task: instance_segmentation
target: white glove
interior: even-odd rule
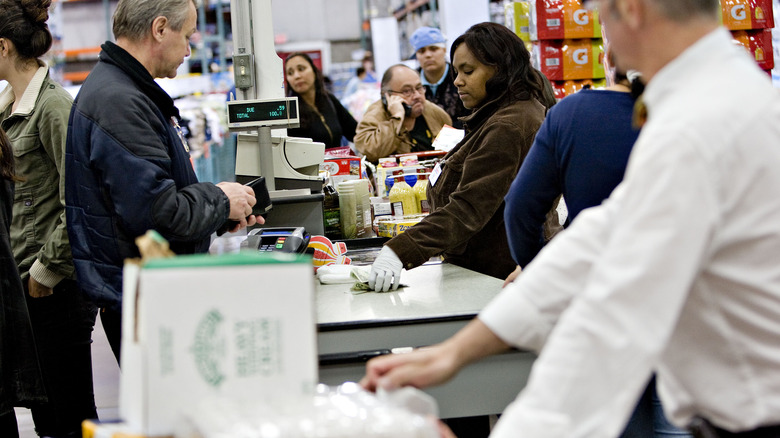
[[[368,284],[370,289],[377,291],[388,291],[392,285],[393,290],[397,289],[400,283],[400,277],[403,264],[393,250],[387,246],[383,246],[373,264],[369,276]]]

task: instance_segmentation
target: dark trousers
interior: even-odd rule
[[[670,423],[666,417],[661,406],[660,401],[657,397],[655,375],[650,380],[639,400],[620,438],[691,438],[691,434],[687,430],[680,429]]]
[[[452,430],[456,437],[463,438],[487,438],[490,433],[490,427],[489,416],[486,415],[480,416],[457,418],[453,418],[442,420]]]
[[[16,418],[15,413],[13,409],[8,412],[0,415],[0,437],[7,438],[19,438],[18,430],[18,426]]]
[[[121,346],[121,312],[114,311],[110,309],[104,308],[100,310],[100,317],[107,339],[118,364],[121,366],[120,358]]]
[[[651,380],[640,397],[634,410],[620,438],[654,438],[653,416],[652,393],[652,389],[655,384],[655,379]]]
[[[83,420],[97,418],[93,386],[91,347],[91,336],[96,319],[97,309],[90,301],[85,298],[74,281],[65,279],[55,287],[52,295],[41,298],[32,298],[27,294],[27,301],[48,402],[31,406],[32,416],[38,435],[56,437],[81,437],[81,424]]]

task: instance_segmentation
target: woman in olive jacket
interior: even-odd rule
[[[377,291],[397,287],[402,268],[411,269],[422,264],[432,256],[441,254],[447,262],[502,279],[512,272],[515,265],[509,251],[503,216],[505,196],[526,155],[545,116],[546,108],[555,102],[544,98],[545,78],[530,65],[530,56],[522,41],[505,27],[494,23],[476,24],[454,41],[451,50],[452,64],[456,73],[455,85],[464,104],[472,113],[462,119],[466,132],[464,139],[444,157],[443,161],[431,175],[427,197],[433,211],[418,224],[387,242],[372,267],[369,285]]]

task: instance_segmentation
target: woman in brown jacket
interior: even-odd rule
[[[399,285],[401,268],[411,269],[420,265],[433,256],[441,254],[447,262],[503,279],[516,267],[509,251],[503,216],[504,206],[503,199],[520,167],[545,116],[546,108],[555,103],[544,98],[545,78],[531,66],[529,53],[520,39],[504,26],[493,23],[479,23],[452,42],[451,59],[456,75],[455,84],[465,107],[473,110],[470,115],[462,118],[466,132],[464,139],[447,154],[431,175],[428,190],[428,200],[432,209],[430,214],[419,223],[387,242],[372,266],[369,284],[373,289],[386,291]]]

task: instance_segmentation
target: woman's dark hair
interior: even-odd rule
[[[25,62],[39,58],[47,52],[52,47],[52,36],[47,25],[48,15],[48,9],[51,4],[51,0],[0,0],[0,38],[8,38],[16,48],[20,61]]]
[[[631,82],[630,90],[632,97],[636,100],[643,94],[645,87],[644,81],[642,80],[641,76],[633,78],[630,82]]]
[[[20,180],[14,175],[14,160],[10,141],[4,131],[5,130],[0,129],[0,179],[12,181],[16,181]]]
[[[299,103],[301,127],[305,127],[309,125],[310,118],[315,116],[312,109],[308,108],[308,105],[302,102],[302,98],[292,87],[287,79],[286,68],[287,62],[294,57],[301,57],[306,60],[314,72],[315,78],[314,82],[315,90],[315,103],[318,108],[322,108],[327,105],[331,105],[326,91],[323,74],[315,64],[309,55],[303,52],[295,52],[288,55],[285,60],[285,72],[286,94],[291,97],[294,96],[299,97]]]
[[[456,50],[461,44],[465,44],[478,61],[483,64],[494,68],[495,73],[486,83],[486,93],[485,102],[497,100],[501,106],[520,100],[535,98],[546,106],[550,106],[544,92],[545,86],[542,74],[531,66],[530,55],[522,40],[505,26],[490,22],[483,22],[472,26],[454,41],[450,49],[451,62],[454,66],[454,55]]]
[[[614,74],[615,78],[614,80],[616,84],[623,84],[629,88],[631,96],[635,100],[642,95],[644,91],[645,85],[640,74],[634,72],[630,78],[627,73],[620,70],[616,69]]]

